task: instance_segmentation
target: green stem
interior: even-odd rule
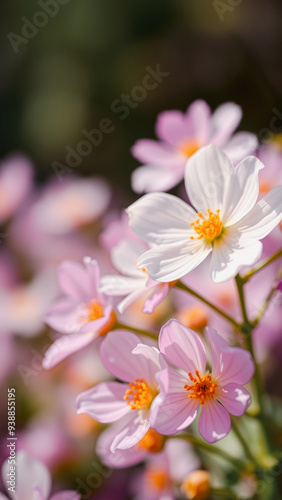
[[[240,442],[245,453],[246,457],[248,457],[251,462],[254,463],[257,468],[260,468],[260,464],[257,462],[256,458],[253,454],[247,442],[242,434],[240,429],[237,423],[237,421],[235,417],[231,417],[232,427],[233,430]]]
[[[238,500],[238,498],[236,494],[234,492],[227,488],[211,488],[210,493],[217,496],[222,497],[226,500],[230,499],[231,500]]]
[[[253,275],[254,275],[261,270],[279,258],[282,257],[282,250],[278,250],[274,255],[267,259],[266,259],[262,262],[256,266],[244,275],[241,279],[244,285]]]
[[[158,334],[141,329],[136,328],[132,326],[117,322],[114,327],[113,330],[119,329],[123,329],[131,331],[136,333],[136,334],[145,336],[151,338],[155,340],[158,340]]]
[[[233,465],[233,467],[240,471],[240,472],[246,470],[246,463],[240,460],[235,458],[231,455],[230,455],[222,449],[215,446],[207,443],[198,439],[197,437],[187,433],[188,434],[177,434],[170,437],[169,435],[168,439],[173,438],[183,439],[187,441],[193,445],[207,452],[218,456],[226,460]]]
[[[185,291],[198,299],[208,306],[216,312],[223,317],[237,329],[240,329],[240,325],[236,322],[236,320],[226,313],[220,309],[215,305],[200,295],[195,291],[181,282],[182,281],[177,281],[175,285],[174,284],[175,287]]]

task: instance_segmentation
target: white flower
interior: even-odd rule
[[[151,279],[166,282],[181,278],[197,266],[212,252],[210,267],[210,275],[214,282],[222,282],[234,277],[242,266],[252,265],[260,258],[262,251],[262,244],[259,240],[267,236],[282,218],[282,186],[277,186],[255,205],[259,190],[258,173],[264,166],[256,157],[248,156],[234,168],[227,156],[214,145],[210,145],[201,149],[188,160],[185,172],[185,185],[190,202],[196,209],[174,196],[163,193],[154,193],[145,195],[127,209],[131,228],[143,239],[155,246],[138,258],[137,267],[146,269]]]

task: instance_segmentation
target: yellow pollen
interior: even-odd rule
[[[178,310],[178,317],[179,321],[189,328],[193,330],[202,330],[207,326],[208,322],[208,314],[203,307],[199,306],[190,306],[190,307],[183,309]]]
[[[197,378],[193,377],[191,371],[188,375],[192,383],[194,384],[190,385],[187,384],[183,387],[191,394],[188,394],[188,398],[195,399],[199,399],[202,406],[207,400],[213,399],[216,390],[218,386],[212,380],[211,376],[209,375],[200,376],[198,370],[196,370],[195,374]]]
[[[198,150],[200,146],[198,142],[196,140],[192,139],[188,140],[184,140],[183,143],[182,141],[178,147],[179,151],[187,158],[189,158]]]
[[[222,223],[219,217],[219,209],[214,213],[208,208],[204,215],[200,212],[198,212],[199,218],[195,221],[190,224],[198,235],[197,239],[205,238],[209,242],[213,241],[216,238],[221,235],[222,231]],[[192,235],[189,239],[195,239]]]
[[[98,301],[94,300],[89,303],[86,305],[88,312],[88,317],[87,321],[93,321],[102,317],[103,317],[103,306]]]
[[[156,431],[154,429],[150,428],[136,446],[139,449],[144,449],[150,452],[151,453],[158,453],[163,447],[164,441],[164,437]]]
[[[134,383],[129,383],[129,389],[126,390],[123,398],[131,408],[133,410],[137,410],[143,408],[149,408],[153,399],[154,399],[154,394],[152,390],[143,379],[136,379]]]
[[[167,484],[167,475],[165,471],[160,468],[154,467],[152,467],[146,471],[146,480],[148,485],[151,490],[156,491],[160,491],[164,489]]]
[[[264,181],[263,183],[262,180],[259,184],[259,193],[261,194],[265,194],[271,190],[273,186],[272,185],[270,182]]]

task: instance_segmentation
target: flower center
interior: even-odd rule
[[[146,471],[146,480],[148,485],[151,490],[156,491],[160,491],[164,489],[167,484],[167,472],[160,468],[154,467],[152,467]]]
[[[219,209],[214,213],[208,208],[204,215],[200,212],[198,212],[199,218],[195,221],[190,223],[190,224],[198,235],[197,239],[205,238],[209,243],[221,235],[223,227],[222,228],[222,223],[219,217]],[[193,240],[194,238],[193,236],[189,237]]]
[[[158,433],[158,432],[151,428],[150,428],[137,445],[136,445],[138,449],[144,449],[152,453],[158,453],[163,447],[164,441],[164,437]]]
[[[179,150],[186,158],[190,158],[199,148],[200,146],[199,144],[196,140],[192,139],[182,141],[179,145]]]
[[[143,408],[149,408],[153,399],[154,399],[154,394],[152,390],[143,379],[136,379],[134,383],[129,383],[129,389],[126,390],[123,398],[131,408],[133,410],[137,410]]]
[[[180,309],[178,313],[178,317],[181,323],[182,323],[189,328],[193,330],[201,330],[208,325],[208,315],[204,308],[200,306],[191,306],[184,309]]]
[[[190,385],[186,384],[184,387],[187,391],[192,392],[188,396],[188,398],[196,399],[200,399],[200,404],[203,406],[207,399],[212,399],[218,386],[212,380],[211,376],[209,375],[200,376],[198,370],[196,370],[195,374],[197,378],[193,377],[191,371],[188,375],[192,383],[194,384]]]
[[[88,313],[88,317],[87,321],[93,321],[102,317],[103,317],[104,311],[103,313],[103,308],[102,304],[95,300],[94,300],[89,303],[86,306]]]

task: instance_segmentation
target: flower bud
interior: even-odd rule
[[[207,499],[210,493],[210,475],[207,471],[203,470],[196,470],[188,475],[184,480],[181,486],[181,490],[186,496],[190,500],[203,500]]]

